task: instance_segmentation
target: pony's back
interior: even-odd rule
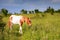
[[[19,22],[22,18],[24,16],[20,16],[12,15],[11,14],[10,19],[13,24],[19,24]]]

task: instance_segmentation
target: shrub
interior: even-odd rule
[[[5,24],[2,20],[2,18],[3,18],[1,14],[0,16],[0,30],[1,28],[3,32]]]

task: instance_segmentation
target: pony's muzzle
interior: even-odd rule
[[[29,30],[31,28],[32,24],[30,24],[29,26]]]
[[[31,25],[33,24],[29,24],[29,27],[33,26]]]

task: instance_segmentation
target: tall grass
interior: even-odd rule
[[[48,13],[43,15],[45,16],[43,18],[42,14],[39,14],[39,17],[36,17],[35,14],[26,14],[28,15],[24,14],[23,15],[31,18],[32,24],[31,28],[30,29],[26,23],[24,23],[22,27],[23,27],[23,35],[20,35],[19,32],[19,25],[13,25],[13,31],[12,29],[9,33],[9,29],[7,25],[6,24],[5,29],[3,33],[4,33],[4,40],[60,40],[60,14],[55,13],[54,15],[48,14]],[[8,18],[10,17],[5,17],[3,18],[4,22],[8,23],[6,22],[8,22]],[[0,38],[3,36],[0,34],[2,36]]]

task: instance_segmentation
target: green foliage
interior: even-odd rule
[[[54,11],[57,13],[60,13],[60,9]]]
[[[4,31],[5,24],[2,20],[3,16],[2,18],[2,15],[0,15],[0,40],[4,40],[3,30]]]
[[[1,10],[4,15],[7,16],[8,12],[8,10],[4,8],[1,9]]]
[[[27,10],[22,9],[21,12],[23,14],[27,14]]]
[[[33,12],[29,11],[30,14]]]
[[[34,13],[39,13],[39,10],[37,9],[33,10],[36,12]]]
[[[53,15],[54,11],[53,7],[52,9],[51,7],[51,15]]]
[[[51,13],[52,16],[54,12],[54,9],[49,6],[47,9],[46,11],[45,9],[45,13]]]
[[[34,14],[34,11],[29,11],[28,10],[29,14]]]
[[[4,28],[5,24],[2,19],[2,16],[0,14],[0,29],[3,28]]]

